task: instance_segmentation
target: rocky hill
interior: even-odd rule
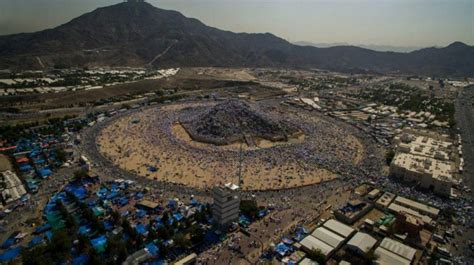
[[[226,66],[319,68],[339,71],[360,72],[398,73],[432,75],[465,76],[474,76],[474,47],[457,42],[444,48],[429,48],[407,53],[379,52],[352,46],[343,46],[327,48],[321,48],[294,45],[269,33],[259,34],[234,33],[207,26],[196,19],[186,17],[178,12],[160,9],[146,3],[121,3],[116,5],[97,9],[56,28],[33,33],[0,36],[0,68],[39,68],[57,66],[158,66],[166,67],[181,66]]]

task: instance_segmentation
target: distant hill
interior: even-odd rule
[[[357,72],[399,73],[444,76],[474,76],[474,47],[457,42],[443,48],[429,48],[407,53],[382,52],[351,46],[343,46],[324,48],[294,45],[269,33],[261,34],[234,33],[207,26],[196,19],[186,17],[178,12],[160,9],[146,3],[121,3],[115,5],[97,9],[56,28],[33,33],[0,36],[0,68],[25,69],[59,66],[146,66],[162,67],[185,66],[280,67],[317,68],[339,71]]]
[[[355,46],[376,51],[389,52],[398,52],[405,53],[415,51],[423,48],[424,47],[406,46],[398,46],[384,45],[362,44],[356,44],[352,45],[347,43],[315,43],[304,41],[299,41],[297,42],[293,42],[293,44],[301,46],[312,46],[320,48],[326,48],[338,46]]]

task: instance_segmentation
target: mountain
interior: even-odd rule
[[[385,52],[385,51],[392,52],[400,52],[405,53],[410,52],[421,49],[423,47],[407,46],[397,46],[385,45],[363,44],[357,44],[353,45],[355,46],[376,51],[380,51]],[[351,44],[345,43],[316,43],[304,41],[297,41],[299,42],[294,42],[293,44],[301,46],[312,46],[320,48],[325,48],[339,46],[351,46]]]
[[[343,46],[324,48],[294,45],[269,33],[259,34],[235,33],[210,27],[193,18],[187,18],[178,12],[160,9],[146,3],[121,3],[92,11],[55,28],[33,33],[0,36],[0,68],[24,69],[39,68],[51,66],[139,66],[169,67],[180,66],[280,67],[317,68],[339,71],[419,74],[424,75],[474,76],[474,47],[459,43],[455,43],[444,48],[429,48],[407,53],[382,52],[351,46]]]

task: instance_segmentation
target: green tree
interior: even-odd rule
[[[191,243],[190,240],[187,239],[185,234],[181,233],[177,233],[173,238],[173,240],[177,247],[186,248],[187,248],[191,247]]]
[[[371,250],[367,252],[366,256],[367,260],[369,263],[370,264],[375,264],[375,262],[379,259],[379,255],[377,253],[376,254],[374,250]]]
[[[45,245],[41,245],[30,249],[24,248],[21,254],[21,256],[22,264],[27,265],[46,265],[53,264],[54,262],[51,257],[51,256],[47,254],[47,248]]]
[[[320,264],[325,264],[326,258],[326,257],[322,252],[320,249],[314,249],[313,247],[313,249],[307,252],[307,257],[312,260],[317,262]]]
[[[63,163],[67,161],[67,156],[66,152],[62,149],[56,149],[55,152],[56,158]]]
[[[395,154],[394,150],[390,149],[386,154],[386,164],[389,165],[390,165],[395,155]]]
[[[240,203],[240,209],[241,213],[253,219],[257,217],[259,209],[258,208],[257,202],[254,200],[242,200]]]
[[[107,263],[114,264],[122,264],[123,260],[124,262],[128,255],[128,253],[127,248],[125,243],[121,238],[117,236],[112,236],[108,241],[106,253],[108,253],[109,258],[109,262]]]
[[[78,181],[79,182],[86,178],[90,177],[89,176],[86,170],[82,169],[78,170],[73,173],[74,179],[74,181]]]
[[[69,234],[66,230],[63,229],[55,232],[48,246],[49,251],[52,255],[53,260],[57,262],[67,261],[70,257],[70,253],[72,244],[72,241]]]

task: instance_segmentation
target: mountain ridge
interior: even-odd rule
[[[318,68],[338,71],[417,74],[423,75],[474,76],[474,47],[458,42],[443,48],[428,48],[406,53],[380,52],[353,46],[342,46],[323,48],[295,45],[270,33],[235,33],[208,26],[196,19],[186,17],[177,11],[160,9],[146,3],[121,3],[111,6],[98,8],[57,27],[33,33],[25,33],[0,36],[0,68],[11,68],[15,69],[38,68],[42,65],[51,66],[59,65],[84,67],[105,66],[152,66],[156,67],[195,66],[254,67]]]

